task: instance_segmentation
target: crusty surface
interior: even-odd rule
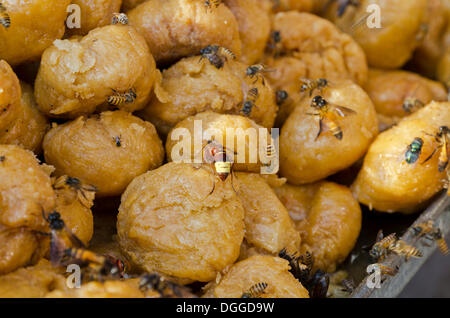
[[[72,0],[29,0],[25,1],[7,0],[2,0],[2,3],[10,17],[11,21],[11,26],[7,29],[3,27],[0,28],[0,60],[4,59],[12,65],[17,65],[24,62],[34,60],[38,60],[44,50],[51,45],[53,41],[62,37],[65,29],[66,9]]]
[[[147,42],[154,57],[158,64],[168,64],[186,56],[197,55],[201,49],[211,44],[216,44],[228,48],[239,57],[241,53],[241,44],[239,33],[238,24],[233,14],[225,5],[221,4],[217,8],[213,4],[209,10],[205,6],[204,1],[190,0],[151,0],[143,3],[128,12],[129,24],[136,28],[138,32],[142,34]]]
[[[134,179],[123,194],[118,216],[117,227],[120,247],[126,256],[139,267],[150,272],[155,271],[178,278],[207,282],[214,278],[218,272],[234,262],[239,257],[239,250],[244,234],[244,210],[232,186],[230,178],[223,182],[218,179],[207,166],[195,167],[191,164],[169,163],[159,168],[146,173]],[[213,183],[215,181],[215,189],[211,194]]]
[[[280,201],[267,183],[259,174],[249,173],[236,173],[236,179],[239,184],[238,195],[241,201],[245,211],[245,224],[246,228],[245,235],[245,240],[252,245],[270,253],[276,255],[284,248],[294,252],[298,250],[300,245],[300,235],[296,230],[287,210]]]
[[[269,256],[255,255],[237,263],[232,266],[221,275],[213,282],[206,286],[206,291],[204,297],[227,298],[240,298],[249,288],[255,284],[264,282],[268,285],[261,297],[262,298],[309,298],[308,292],[297,279],[295,279],[289,271],[289,264],[286,260],[276,257]]]
[[[201,60],[198,56],[183,59],[169,68],[163,71],[161,84],[156,86],[154,95],[142,114],[145,119],[154,123],[159,132],[166,135],[172,127],[182,120],[199,112],[210,111],[221,113],[242,114],[242,104],[246,98],[250,89],[257,88],[259,96],[249,116],[259,125],[269,128],[273,126],[277,110],[274,92],[269,85],[263,85],[261,79],[256,82],[245,75],[247,66],[241,62],[230,60],[226,62],[223,68],[218,69],[206,59]]]
[[[333,81],[329,88],[324,90],[323,95],[328,102],[351,109],[357,113],[346,117],[336,116],[338,125],[342,128],[343,140],[336,139],[330,131],[324,132],[316,139],[319,131],[319,119],[308,114],[316,111],[310,106],[311,98],[305,97],[298,105],[281,128],[280,141],[280,170],[281,176],[286,177],[290,184],[304,184],[318,181],[350,166],[362,157],[378,132],[378,124],[375,109],[369,97],[359,86],[349,81]]]
[[[78,178],[84,182],[98,187],[98,196],[107,196],[120,195],[132,179],[148,170],[153,169],[161,165],[164,157],[164,149],[153,125],[138,118],[129,113],[121,111],[108,112],[86,118],[83,116],[73,121],[52,128],[45,137],[43,147],[46,161],[56,168],[56,175],[66,175]],[[117,136],[120,140],[120,146],[117,145]]]
[[[363,166],[352,186],[352,191],[359,202],[379,211],[386,212],[398,212],[408,213],[415,212],[420,208],[420,204],[425,202],[443,188],[443,181],[446,177],[445,172],[439,173],[438,167],[439,155],[435,155],[428,162],[424,162],[434,150],[437,145],[433,137],[425,134],[435,134],[440,126],[445,125],[450,126],[450,104],[433,102],[401,121],[394,127],[380,134],[371,145],[365,157]],[[405,154],[408,145],[412,143],[415,137],[423,138],[424,143],[421,154],[416,163],[408,164],[405,160]]]
[[[50,116],[66,118],[75,118],[81,115],[89,114],[100,108],[104,109],[110,107],[107,102],[108,97],[114,94],[113,89],[120,93],[127,93],[132,88],[138,97],[132,102],[121,103],[117,108],[131,112],[143,108],[148,102],[156,74],[155,62],[143,37],[133,27],[121,25],[111,25],[92,30],[86,37],[74,37],[64,40],[57,40],[44,52],[35,84],[35,97],[40,110]]]

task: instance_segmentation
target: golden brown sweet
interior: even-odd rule
[[[122,10],[125,12],[129,10],[146,1],[147,0],[123,0],[122,3]]]
[[[296,229],[300,232],[302,239],[301,252],[309,251],[314,256],[314,267],[329,272],[334,272],[337,266],[345,260],[355,245],[361,229],[362,215],[359,204],[353,197],[351,192],[347,187],[330,182],[320,182],[315,184],[300,186],[284,185],[274,189],[278,196],[288,210],[296,225]]]
[[[311,98],[304,98],[298,105],[282,127],[280,137],[280,173],[292,184],[303,184],[318,181],[350,166],[364,155],[370,144],[378,132],[378,124],[374,107],[369,97],[359,86],[349,81],[333,81],[328,89],[324,89],[323,96],[327,102],[348,108],[356,112],[345,117],[338,116],[332,109],[328,112],[335,115],[332,121],[341,127],[342,140],[337,139],[330,130],[322,132],[317,138],[320,128],[320,121],[316,116],[312,116],[317,110],[311,106]]]
[[[336,2],[329,6],[327,17],[334,21],[338,27],[348,33],[361,45],[365,52],[370,66],[374,67],[391,69],[400,67],[411,58],[414,49],[420,45],[423,40],[423,32],[422,28],[428,23],[426,14],[427,6],[427,0],[416,0],[412,1],[396,0],[361,0],[359,6],[347,8],[344,15],[340,18],[337,17]],[[379,20],[380,24],[376,25]]]
[[[308,292],[302,285],[289,271],[289,263],[285,260],[277,257],[269,256],[256,255],[235,264],[227,270],[215,281],[206,286],[206,292],[204,297],[227,298],[239,298],[251,288],[254,284],[263,283],[268,284],[260,298],[309,298]]]
[[[130,94],[130,89],[135,93],[136,98],[122,100],[120,103],[113,104],[120,109],[131,112],[143,108],[148,102],[156,74],[155,63],[144,39],[134,28],[123,25],[111,25],[92,30],[86,37],[74,37],[68,40],[58,40],[44,52],[35,84],[35,94],[40,110],[52,117],[75,118],[80,115],[89,114],[100,108],[104,109],[113,108],[108,103],[108,97],[119,94]]]
[[[261,60],[264,54],[265,47],[269,37],[270,31],[270,18],[266,9],[262,6],[260,0],[225,0],[224,2],[233,13],[239,25],[239,32],[242,45],[242,55],[240,60],[249,65],[253,64]]]
[[[114,13],[119,13],[121,8],[122,0],[102,0],[98,1],[86,0],[72,0],[72,4],[75,4],[79,6],[81,10],[81,28],[77,28],[67,29],[70,35],[86,35],[89,31],[94,29],[100,27],[111,24],[112,18]]]
[[[216,44],[228,48],[239,58],[241,51],[241,44],[239,33],[238,24],[233,14],[223,3],[217,7],[213,3],[209,9],[205,6],[205,2],[196,0],[149,0],[139,5],[127,13],[130,25],[136,28],[144,37],[147,42],[154,57],[158,64],[168,64],[186,56],[197,55],[201,49],[211,44]]]
[[[0,137],[2,140],[14,124],[16,119],[21,115],[21,89],[19,81],[16,75],[8,63],[4,60],[0,60]]]
[[[182,280],[207,282],[213,280],[217,273],[233,263],[239,257],[239,250],[244,234],[244,210],[232,186],[230,178],[222,182],[206,167],[196,167],[191,164],[169,163],[159,168],[146,173],[134,179],[123,194],[118,216],[117,227],[120,247],[124,253],[132,262],[142,269],[149,272],[156,271]],[[216,186],[211,194],[214,181]]]
[[[88,206],[84,205],[80,200],[76,189],[67,186],[55,190],[56,196],[56,209],[60,214],[64,222],[78,238],[87,246],[92,237],[94,231],[93,216],[90,208],[93,206],[94,192],[84,194],[89,204]]]
[[[300,238],[299,234],[296,230],[287,210],[280,201],[267,183],[260,175],[252,173],[236,173],[236,179],[239,184],[238,195],[241,201],[245,211],[245,241],[257,248],[262,249],[276,256],[284,247],[293,252],[298,250],[300,245]]]
[[[219,70],[206,59],[199,61],[200,56],[183,59],[169,68],[163,71],[161,84],[156,84],[155,95],[142,113],[143,117],[154,124],[160,133],[166,135],[172,127],[182,120],[197,113],[210,110],[219,113],[242,114],[243,103],[247,98],[251,89],[255,87],[258,91],[258,96],[249,116],[258,124],[268,128],[272,127],[276,114],[277,108],[274,93],[269,85],[263,85],[261,80],[256,81],[246,75],[246,65],[240,62],[230,60]]]
[[[363,50],[350,36],[342,32],[330,22],[312,14],[291,11],[276,14],[273,19],[272,29],[280,32],[281,38],[282,56],[276,58],[268,55],[265,62],[272,71],[266,74],[272,86],[277,90],[286,90],[289,94],[291,102],[282,105],[280,112],[282,117],[278,121],[282,124],[293,109],[297,101],[301,98],[300,91],[300,78],[325,78],[329,80],[338,79],[350,79],[363,86],[367,79],[367,64]]]
[[[450,44],[450,3],[446,0],[427,0],[427,7],[428,23],[423,25],[424,34],[423,41],[414,53],[413,60],[414,67],[416,67],[422,74],[432,78],[436,76],[437,65],[445,50]]]
[[[208,141],[214,140],[227,149],[228,155],[232,156],[235,151],[233,169],[237,171],[246,171],[259,172],[263,171],[262,162],[268,165],[273,164],[272,166],[267,166],[266,170],[272,169],[270,173],[276,173],[279,167],[277,158],[269,158],[266,153],[267,149],[266,145],[274,144],[268,132],[262,127],[254,123],[254,121],[246,117],[238,115],[219,114],[214,112],[207,111],[189,117],[179,122],[170,132],[167,138],[166,145],[167,161],[188,162],[192,162],[196,157],[200,161],[205,159],[203,151]],[[200,123],[202,130],[197,147],[195,144],[196,140],[196,127],[200,127]],[[229,144],[227,140],[233,140]],[[182,148],[187,149],[184,153]],[[211,132],[211,137],[207,134]],[[242,145],[246,146],[241,149]],[[190,156],[188,152],[190,148]]]
[[[78,178],[85,183],[98,187],[97,196],[107,196],[120,195],[131,181],[135,177],[147,171],[161,165],[164,157],[164,151],[160,140],[153,125],[123,111],[116,111],[112,112],[105,112],[87,118],[83,116],[75,120],[52,128],[45,137],[43,146],[46,162],[53,165],[56,169],[56,176],[66,175]]]
[[[404,117],[416,111],[433,100],[438,101],[443,101],[447,99],[447,93],[445,87],[440,83],[428,79],[411,72],[403,71],[386,71],[372,68],[369,72],[369,78],[364,88],[373,102],[378,115],[380,130],[384,130]]]
[[[46,298],[144,298],[144,293],[139,290],[137,280],[127,280],[125,281],[110,281],[100,282],[94,281],[84,284],[79,288],[67,289],[69,288],[55,290],[45,295]]]
[[[10,17],[11,22],[10,26],[6,28],[0,25],[0,59],[5,59],[10,65],[16,65],[28,61],[39,59],[43,51],[52,44],[53,41],[62,37],[65,30],[66,8],[72,2],[69,0],[30,0],[28,1],[2,0],[2,3]]]
[[[365,157],[363,166],[356,180],[352,186],[352,191],[359,202],[379,211],[386,212],[397,212],[410,213],[415,212],[421,208],[420,203],[424,203],[443,188],[443,180],[447,177],[444,170],[441,174],[438,169],[439,152],[426,162],[427,159],[438,145],[435,138],[426,134],[435,134],[442,125],[450,126],[450,104],[432,102],[424,108],[399,122],[398,125],[380,134],[370,147]],[[421,138],[423,143],[418,157],[410,163],[406,162],[407,147],[412,144],[415,138]]]
[[[0,273],[6,273],[12,271],[21,266],[26,265],[40,255],[40,251],[37,251],[42,236],[38,236],[34,231],[47,231],[47,226],[42,214],[42,208],[46,211],[53,211],[55,206],[55,196],[48,173],[40,166],[33,153],[14,145],[0,145],[0,192],[0,233],[2,244],[0,248]]]
[[[450,45],[446,52],[439,61],[437,72],[437,78],[445,85],[446,85],[447,89],[450,89]]]
[[[39,263],[34,266],[19,269],[13,272],[3,276],[0,276],[0,298],[40,298],[45,297],[46,294],[56,289],[60,289],[65,288],[66,278],[62,275],[61,270],[53,268],[49,261],[42,259]]]
[[[12,121],[12,126],[4,130],[3,134],[0,132],[0,144],[15,144],[20,145],[26,149],[31,150],[37,154],[40,154],[43,139],[45,134],[49,128],[49,123],[45,116],[38,110],[34,97],[32,87],[22,81],[20,84],[22,93],[20,114]]]

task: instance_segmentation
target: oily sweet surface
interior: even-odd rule
[[[74,118],[92,113],[99,108],[104,109],[112,108],[107,101],[109,96],[115,95],[114,90],[121,94],[127,93],[132,89],[137,97],[131,102],[123,102],[116,106],[122,110],[131,112],[143,108],[148,102],[155,79],[156,73],[155,62],[144,39],[134,28],[123,25],[111,25],[92,30],[86,37],[75,37],[68,39],[55,41],[43,54],[35,85],[35,97],[40,110],[50,117]]]
[[[191,164],[169,163],[157,169],[146,173],[134,179],[123,194],[117,221],[117,228],[120,247],[129,260],[140,268],[150,272],[155,271],[181,279],[206,282],[214,279],[217,273],[238,259],[240,246],[244,236],[244,210],[232,186],[230,177],[223,182],[206,166],[195,167]]]
[[[93,185],[98,188],[97,195],[102,196],[120,195],[133,178],[151,169],[156,168],[161,165],[164,157],[164,152],[162,144],[152,124],[144,121],[126,112],[120,111],[109,112],[109,111],[87,118],[83,116],[73,121],[53,127],[45,137],[43,147],[46,161],[56,167],[56,175],[66,175],[78,178],[87,184]]]
[[[378,133],[378,124],[375,109],[368,95],[357,85],[349,81],[332,81],[329,88],[324,90],[323,97],[330,103],[350,109],[357,113],[343,117],[336,115],[334,121],[341,127],[343,137],[340,141],[329,131],[323,132],[318,138],[319,126],[319,118],[310,114],[316,111],[311,105],[311,98],[307,97],[300,102],[281,128],[280,141],[280,175],[287,178],[290,184],[303,184],[318,181],[339,171],[349,167],[364,155],[370,144]]]
[[[267,128],[272,127],[277,111],[274,92],[269,85],[264,85],[261,80],[256,81],[246,76],[247,65],[237,61],[228,60],[222,68],[218,69],[205,58],[200,61],[200,56],[183,59],[169,68],[163,71],[161,84],[156,84],[155,93],[150,102],[141,115],[156,126],[160,133],[166,135],[172,127],[182,120],[199,112],[210,111],[221,113],[242,114],[243,103],[248,97],[250,90],[254,88],[258,89],[258,97],[255,102],[256,106],[252,107],[249,117],[258,124]]]
[[[52,45],[53,41],[62,37],[65,30],[66,8],[72,2],[69,0],[30,0],[26,1],[6,0],[1,1],[11,19],[11,24],[9,28],[0,27],[0,60],[3,59],[13,66],[27,61],[38,60],[46,48]]]
[[[394,127],[380,134],[371,145],[364,159],[364,163],[352,187],[353,193],[359,202],[379,211],[388,212],[399,211],[405,213],[416,212],[422,204],[443,188],[443,181],[446,177],[444,170],[441,174],[438,169],[439,155],[433,156],[430,160],[426,161],[437,146],[435,138],[426,134],[435,134],[440,126],[450,125],[450,112],[449,103],[442,103],[432,102],[427,106],[401,121]],[[405,155],[407,148],[416,137],[422,138],[423,146],[416,162],[409,164],[405,161]]]
[[[223,3],[217,7],[213,4],[208,10],[205,6],[204,1],[190,0],[150,0],[139,5],[127,13],[130,23],[146,40],[155,59],[158,64],[165,64],[172,63],[185,56],[197,55],[201,49],[211,44],[216,44],[230,49],[238,58],[241,53],[241,41],[239,35],[238,24],[233,14]]]
[[[205,287],[206,292],[203,297],[228,298],[240,298],[249,288],[255,284],[265,282],[267,286],[264,293],[259,297],[264,298],[309,298],[308,292],[297,279],[295,279],[289,271],[289,263],[285,260],[277,257],[257,255],[248,258],[233,265],[216,280]]]

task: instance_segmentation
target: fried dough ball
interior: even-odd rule
[[[34,99],[33,90],[27,83],[20,82],[22,94],[21,103],[21,111],[20,113],[13,122],[12,126],[6,129],[3,134],[0,134],[0,143],[5,144],[16,144],[33,151],[37,154],[40,154],[43,138],[49,127],[48,121],[46,118],[38,109]]]
[[[438,65],[437,76],[440,81],[450,90],[450,45],[446,52],[440,60]]]
[[[42,210],[51,211],[55,208],[55,196],[49,175],[39,164],[33,153],[15,145],[0,145],[0,237],[2,244],[0,248],[0,275],[12,271],[33,261],[41,255],[41,251],[36,251],[40,244],[40,238],[32,231],[47,231],[46,223],[42,215]]]
[[[72,0],[72,4],[80,5],[81,13],[81,28],[66,29],[70,35],[86,35],[89,31],[94,29],[100,27],[111,24],[114,13],[120,12],[122,0],[103,0],[99,1],[83,0]]]
[[[272,254],[276,255],[284,248],[290,251],[297,251],[300,245],[300,237],[288,212],[267,183],[259,174],[249,173],[236,173],[236,179],[239,184],[238,195],[241,201],[245,211],[245,240],[257,248],[262,249]]]
[[[66,9],[72,0],[30,0],[26,1],[6,0],[2,0],[2,4],[6,9],[11,21],[10,27],[6,28],[0,25],[0,59],[5,59],[10,65],[17,65],[24,62],[39,59],[43,51],[52,44],[54,40],[59,39],[63,36],[65,29]]]
[[[443,188],[443,180],[447,178],[444,170],[441,174],[438,169],[439,151],[430,159],[425,162],[438,145],[434,137],[426,134],[436,134],[440,126],[450,126],[450,104],[433,102],[400,122],[396,126],[380,134],[371,145],[365,157],[363,165],[352,187],[352,191],[359,202],[379,211],[384,212],[395,212],[412,213],[421,208],[421,203],[424,203]],[[406,162],[406,154],[408,146],[413,142],[415,138],[421,138],[423,145],[416,161],[412,160],[410,164]]]
[[[0,140],[2,144],[4,137],[9,131],[14,124],[16,120],[21,114],[21,89],[19,81],[15,73],[6,61],[0,59]]]
[[[265,283],[268,285],[260,296],[262,298],[309,298],[308,292],[302,285],[289,271],[290,267],[288,261],[277,257],[269,256],[255,255],[237,263],[227,270],[217,281],[213,282],[206,286],[206,294],[202,297],[213,298],[240,298],[245,293],[254,285],[260,283]]]
[[[139,289],[137,280],[127,280],[125,281],[110,281],[100,282],[94,281],[84,284],[77,288],[58,290],[46,294],[45,298],[143,298],[144,294]]]
[[[52,128],[45,136],[43,146],[46,162],[53,165],[56,169],[56,176],[66,175],[78,178],[83,182],[96,187],[98,196],[112,196],[121,194],[134,177],[161,165],[164,157],[164,149],[153,125],[123,111],[108,111],[87,118],[83,116],[73,121]]]
[[[359,86],[349,81],[335,81],[332,86],[324,90],[323,95],[326,102],[348,108],[356,112],[345,117],[338,116],[331,108],[328,113],[334,116],[333,122],[340,126],[343,135],[341,140],[337,139],[330,130],[323,132],[318,136],[320,129],[320,121],[317,117],[309,114],[314,114],[317,110],[311,106],[311,98],[304,98],[298,105],[286,121],[281,130],[280,141],[280,173],[292,184],[303,184],[318,181],[339,171],[349,167],[364,155],[370,144],[379,131],[375,109],[369,97]],[[324,125],[328,127],[328,120],[324,119]]]
[[[92,192],[84,194],[87,199],[88,206],[84,205],[80,200],[78,196],[78,190],[67,186],[55,189],[56,197],[56,209],[61,215],[61,217],[65,223],[78,238],[87,246],[92,237],[94,230],[93,217],[91,209],[90,209],[93,204],[95,194]]]
[[[245,171],[260,172],[264,170],[263,163],[269,165],[274,164],[265,168],[275,174],[278,170],[278,162],[274,158],[270,159],[266,153],[267,149],[266,144],[270,145],[274,143],[267,131],[252,120],[246,117],[237,115],[220,114],[208,111],[187,118],[178,123],[169,133],[166,143],[166,150],[168,161],[176,161],[191,162],[196,158],[205,160],[203,150],[209,141],[214,140],[224,147],[231,157],[235,151],[234,160],[234,170],[239,171]],[[202,141],[196,147],[196,127],[201,122],[202,135],[198,141]],[[184,147],[190,150],[190,154],[183,152]],[[246,145],[243,149],[239,149],[242,145]],[[228,143],[227,140],[232,140],[232,143]],[[264,151],[264,155],[260,156],[262,151]],[[260,129],[264,129],[261,133]]]
[[[369,72],[369,78],[364,88],[373,102],[378,115],[380,130],[384,130],[396,123],[402,118],[419,109],[433,100],[438,101],[443,101],[447,99],[447,93],[445,88],[442,84],[420,76],[417,74],[405,71],[386,71],[372,68]]]
[[[125,12],[131,9],[136,7],[138,5],[148,0],[123,0],[122,3],[122,10]]]
[[[355,6],[348,7],[341,19],[337,17],[337,6],[336,2],[329,7],[327,17],[331,19],[340,28],[345,32],[350,34],[363,48],[368,60],[370,66],[374,67],[390,69],[398,68],[404,65],[410,59],[415,48],[418,47],[423,39],[423,27],[429,21],[426,21],[427,0],[416,0],[412,1],[396,0],[361,0],[359,6]],[[377,15],[379,14],[380,27],[377,29]]]
[[[155,59],[158,64],[169,64],[183,57],[198,54],[201,49],[211,44],[217,44],[231,50],[238,58],[241,53],[241,44],[239,33],[238,24],[232,12],[224,5],[220,5],[216,8],[214,4],[208,9],[203,1],[193,0],[149,0],[139,5],[127,13],[130,25],[136,28],[145,38]]]
[[[277,13],[273,19],[272,29],[281,33],[282,56],[278,57],[267,56],[265,63],[273,71],[265,74],[274,89],[287,91],[291,102],[283,104],[280,111],[282,117],[278,122],[283,123],[301,97],[300,92],[300,78],[307,78],[315,79],[324,78],[329,80],[338,79],[350,79],[363,86],[367,79],[367,63],[362,49],[350,36],[342,32],[330,22],[312,14],[292,11]]]
[[[305,12],[311,12],[319,8],[319,5],[317,4],[318,0],[265,0],[266,2],[271,3],[272,9],[275,12],[285,11],[289,11],[293,10]]]
[[[429,20],[428,24],[424,24],[422,28],[424,33],[423,40],[419,47],[415,51],[413,59],[414,66],[423,74],[428,77],[435,77],[438,63],[445,52],[445,49],[450,46],[450,3],[446,0],[427,0],[427,12]]]
[[[240,38],[242,43],[242,55],[240,60],[249,65],[253,64],[261,60],[264,54],[265,47],[269,37],[270,31],[270,18],[268,12],[261,5],[260,0],[225,0],[224,2],[233,13],[238,23],[239,27]]]
[[[255,103],[256,106],[252,107],[249,117],[258,124],[268,128],[273,126],[277,110],[274,93],[269,85],[263,85],[261,79],[256,82],[246,75],[247,66],[241,62],[228,60],[222,69],[218,69],[206,59],[199,61],[200,56],[183,59],[162,73],[162,83],[156,85],[155,94],[149,104],[142,113],[143,117],[154,124],[160,133],[167,135],[171,128],[184,119],[197,113],[209,110],[220,113],[242,114],[243,103],[252,88],[258,88],[258,97]]]
[[[238,257],[241,243],[244,236],[244,210],[232,186],[230,178],[222,182],[206,167],[180,163],[169,163],[159,168],[146,173],[134,179],[123,194],[118,216],[117,227],[120,247],[129,260],[147,272],[159,272],[182,280],[207,282],[215,278],[217,273],[233,263]],[[215,187],[211,193],[214,181]]]
[[[60,270],[53,267],[48,260],[41,259],[37,265],[19,269],[13,272],[3,276],[0,276],[0,298],[42,298],[48,293],[55,289],[64,288],[66,279],[65,279]]]
[[[122,102],[117,105],[119,109],[131,112],[143,108],[148,102],[156,74],[155,62],[142,36],[132,27],[121,25],[111,25],[92,30],[86,37],[74,37],[69,40],[58,40],[44,52],[35,84],[35,96],[40,109],[49,116],[67,118],[75,118],[81,115],[90,114],[100,107],[108,108],[108,97],[119,94],[130,94],[131,89],[137,97]]]
[[[274,189],[280,200],[286,207],[295,223],[296,229],[300,232],[302,240],[301,252],[309,251],[313,255],[314,261],[314,267],[329,272],[334,272],[337,266],[344,261],[354,247],[360,233],[362,221],[362,214],[360,206],[353,196],[349,188],[332,182],[320,182],[302,186],[294,186],[287,184]]]

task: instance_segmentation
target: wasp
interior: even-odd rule
[[[112,90],[114,94],[110,96],[108,96],[107,101],[110,105],[117,106],[118,106],[125,103],[133,103],[134,101],[137,97],[136,93],[132,87],[128,92],[124,93],[121,93],[114,89],[112,89]]]
[[[84,247],[84,245],[80,239],[67,227],[65,223],[62,219],[60,213],[56,211],[52,212],[46,217],[44,209],[42,209],[42,216],[48,224],[50,229],[50,233],[38,232],[41,234],[50,236],[50,257],[51,263],[55,266],[59,266],[64,256],[64,252],[69,246],[73,245],[77,246]]]
[[[450,132],[449,128],[446,126],[440,126],[438,132],[434,135],[430,135],[435,138],[435,140],[438,144],[438,145],[433,151],[429,157],[424,161],[424,163],[428,161],[434,156],[436,152],[440,151],[438,167],[439,172],[443,172],[446,168],[448,165],[449,159],[448,140],[448,136]]]
[[[211,7],[215,6],[215,8],[219,7],[219,5],[223,2],[220,0],[205,0],[204,3],[205,6],[207,10],[213,8]]]
[[[260,298],[261,295],[264,294],[266,287],[267,289],[268,284],[264,282],[260,282],[251,286],[247,291],[242,294],[241,298]]]
[[[421,154],[424,142],[422,138],[418,137],[416,137],[411,144],[408,145],[405,154],[405,160],[408,164],[412,164],[416,162],[420,156]]]
[[[241,111],[245,116],[249,116],[254,106],[255,108],[256,106],[256,102],[259,96],[259,92],[257,88],[256,87],[249,90],[245,101],[242,103],[241,103],[243,106],[241,110]]]
[[[289,96],[287,92],[284,90],[277,90],[276,93],[276,103],[279,107],[280,106],[287,100]]]
[[[63,263],[76,263],[87,266],[83,274],[86,279],[87,276],[90,280],[103,281],[105,277],[119,279],[128,277],[126,273],[129,267],[127,263],[119,259],[109,255],[105,256],[95,253],[85,248],[76,248],[72,247],[64,250],[63,259],[66,261]]]
[[[290,267],[290,271],[295,278],[307,289],[309,293],[311,298],[322,298],[326,297],[328,290],[330,280],[329,275],[320,270],[316,270],[313,274],[313,269],[314,261],[312,255],[308,251],[303,255],[298,256],[294,253],[295,254],[289,254],[286,249],[282,249],[278,255],[281,258],[286,259],[289,263]]]
[[[337,16],[341,18],[344,14],[347,8],[350,6],[358,7],[360,5],[360,1],[358,0],[338,0]]]
[[[310,97],[311,97],[313,93],[317,88],[320,92],[320,94],[322,94],[324,87],[325,89],[328,85],[328,81],[326,79],[322,78],[316,79],[317,80],[305,78],[300,79],[301,83],[300,90],[301,93],[308,92]]]
[[[311,102],[311,107],[318,111],[309,115],[315,116],[319,118],[319,131],[316,137],[316,141],[322,133],[330,130],[334,137],[338,139],[338,140],[342,140],[343,134],[341,127],[337,123],[337,116],[344,117],[356,114],[354,110],[341,106],[336,105],[330,103],[320,96],[315,96]]]
[[[269,40],[266,47],[268,52],[272,54],[275,57],[277,57],[282,53],[283,49],[281,32],[277,30],[273,30],[270,35]]]
[[[210,63],[218,69],[222,68],[226,62],[230,59],[235,61],[236,57],[232,51],[226,48],[216,45],[208,45],[208,46],[200,50],[200,52],[201,56],[200,61],[205,58],[209,60]]]
[[[343,291],[348,293],[352,293],[356,287],[354,281],[350,278],[349,278],[341,281],[341,284],[343,288],[342,292]]]
[[[0,163],[4,162],[6,159],[6,157],[4,156],[0,156]]]
[[[431,241],[435,240],[437,243],[441,251],[444,255],[448,255],[449,254],[449,250],[444,238],[440,229],[436,227],[434,227],[433,221],[429,220],[428,222],[425,222],[417,225],[412,228],[413,234],[419,237],[423,237],[428,240]]]
[[[391,233],[391,234],[383,238],[383,232],[384,231],[380,230],[377,235],[376,242],[371,249],[369,253],[370,256],[381,261],[386,256],[389,251],[391,244],[392,244],[397,240],[396,235],[395,233]]]
[[[233,179],[233,167],[234,157],[227,148],[222,145],[216,141],[212,140],[208,140],[207,144],[203,148],[203,158],[206,163],[214,165],[214,174],[219,177],[219,178],[224,183],[230,174]],[[213,187],[210,193],[211,194],[215,191],[215,183],[214,181]]]
[[[403,102],[402,107],[406,113],[410,113],[416,108],[420,108],[426,105],[423,102],[417,98],[413,97],[407,97]]]
[[[62,176],[55,181],[54,188],[59,189],[66,187],[72,188],[77,191],[77,197],[81,204],[89,209],[92,206],[91,201],[88,196],[93,198],[92,194],[98,191],[97,187],[90,185],[86,185],[82,183],[82,181],[77,178],[73,177],[66,176]]]
[[[249,66],[246,70],[246,76],[250,77],[250,79],[256,78],[255,79],[253,83],[254,85],[258,80],[260,77],[263,85],[265,85],[265,79],[263,75],[263,73],[272,72],[273,70],[268,70],[264,64],[256,64]]]
[[[11,24],[11,20],[9,14],[8,14],[5,6],[0,2],[0,25],[1,25],[6,28],[9,28]]]
[[[112,23],[113,25],[117,24],[121,23],[119,24],[127,25],[129,21],[127,15],[123,13],[115,13],[113,14]]]
[[[380,263],[376,263],[376,264],[380,270],[381,275],[386,275],[395,276],[398,272],[399,269],[397,265],[395,268],[391,267],[385,265]]]
[[[154,290],[159,293],[162,298],[197,298],[188,288],[167,280],[159,275],[155,273],[146,273],[140,277],[139,288],[141,291]]]
[[[113,138],[114,142],[117,147],[121,147],[122,143],[121,140],[121,136],[117,136]]]
[[[397,254],[397,255],[401,255],[405,256],[406,260],[409,260],[409,258],[414,257],[418,258],[422,256],[422,252],[416,248],[407,244],[405,241],[401,240],[397,240],[389,246],[389,250]]]

